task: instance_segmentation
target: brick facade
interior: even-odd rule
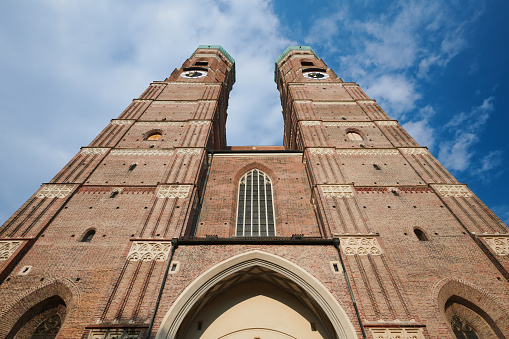
[[[48,183],[43,185],[0,229],[0,338],[23,338],[53,326],[58,338],[111,338],[116,336],[162,338],[182,337],[202,307],[256,271],[258,277],[299,298],[322,319],[329,337],[404,338],[454,338],[451,321],[460,319],[482,338],[509,336],[509,229],[464,185],[459,183],[426,149],[422,147],[354,83],[344,83],[309,47],[289,47],[276,62],[275,78],[281,97],[285,125],[284,146],[227,147],[225,129],[228,96],[236,77],[234,60],[219,46],[202,46],[164,81],[154,82]],[[238,237],[236,233],[240,178],[254,168],[269,176],[274,206],[275,238]],[[96,232],[90,242],[82,241],[90,231]]]

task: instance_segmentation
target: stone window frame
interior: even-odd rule
[[[276,230],[273,182],[267,174],[261,170],[256,168],[253,168],[245,173],[239,180],[237,190],[237,207],[236,212],[235,235],[238,237],[273,237],[277,234]],[[258,173],[258,181],[262,175],[264,179],[264,193],[263,191],[265,206],[265,234],[262,234],[261,228],[260,217],[262,212],[258,209],[258,229],[257,234],[253,234],[253,218],[251,213],[251,223],[249,233],[251,234],[246,234],[246,222],[245,224],[246,208],[248,206],[247,191],[247,181],[250,174],[251,176],[251,187],[255,189],[253,177],[255,172]],[[258,196],[258,206],[259,208],[262,202],[260,193]],[[239,218],[242,214],[243,219],[241,224],[239,224]],[[244,194],[241,194],[241,188],[244,184]],[[254,194],[254,189],[251,193],[251,202],[253,202],[252,198]],[[249,209],[252,213],[254,204],[252,204]],[[270,191],[269,193],[266,186],[270,186]],[[243,204],[241,209],[241,199],[243,199]],[[270,196],[270,203],[267,201]],[[257,187],[259,189],[259,181]],[[271,216],[270,215],[270,210],[272,211]]]

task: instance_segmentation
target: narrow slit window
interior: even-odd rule
[[[362,136],[359,133],[351,131],[346,133],[347,136],[350,141],[361,141],[363,140]]]
[[[270,178],[264,172],[254,169],[245,174],[240,180],[239,184],[238,199],[237,215],[236,236],[245,237],[268,237],[275,236],[274,209],[273,205],[272,186]]]

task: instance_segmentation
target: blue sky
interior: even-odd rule
[[[2,0],[0,6],[0,222],[6,220],[43,182],[47,182],[84,146],[91,142],[94,137],[154,80],[163,80],[191,54],[199,44],[220,44],[236,59],[237,81],[231,94],[227,127],[228,145],[269,145],[282,143],[283,125],[279,96],[273,80],[274,61],[288,45],[309,45],[345,81],[356,81],[392,118],[397,119],[421,145],[426,146],[460,181],[465,183],[507,223],[509,219],[509,202],[505,195],[509,188],[508,172],[509,138],[506,129],[509,119],[504,101],[509,89],[508,2],[500,0],[398,1],[365,0],[323,1],[314,0],[290,1],[216,1],[200,0],[174,1],[124,1]]]

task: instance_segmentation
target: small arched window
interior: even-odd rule
[[[362,137],[359,133],[351,131],[348,131],[346,135],[350,141],[361,141],[363,140]]]
[[[156,133],[149,134],[146,139],[147,140],[157,140],[161,138],[162,136],[163,135],[159,132],[154,132]]]
[[[417,237],[419,240],[420,241],[428,241],[428,239],[425,233],[421,230],[417,228],[413,230],[415,231],[414,232]]]
[[[243,237],[266,237],[275,236],[274,211],[272,189],[272,184],[270,178],[264,172],[254,169],[245,174],[240,180],[239,184],[238,193],[237,221],[236,228],[236,236]]]
[[[96,233],[95,230],[89,230],[83,237],[81,241],[82,242],[91,242],[91,241],[95,234]]]

